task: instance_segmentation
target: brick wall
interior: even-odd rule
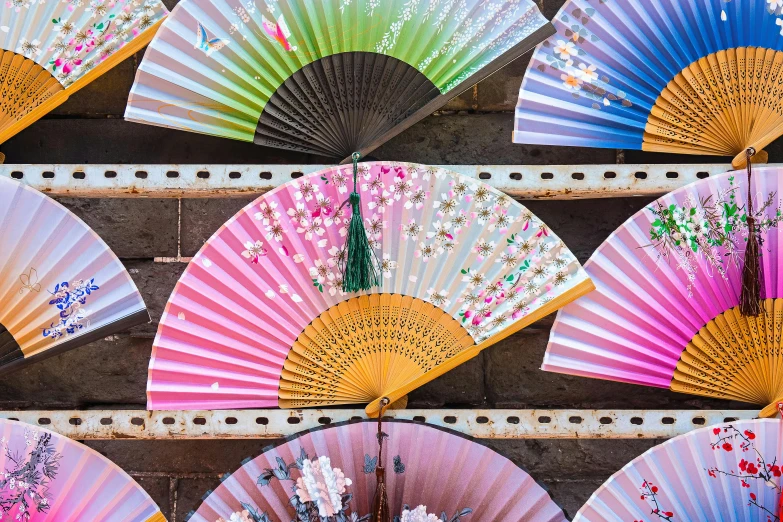
[[[128,267],[152,312],[153,322],[30,367],[0,381],[0,408],[144,408],[147,360],[159,316],[184,264],[152,262],[154,257],[192,256],[215,230],[250,199],[64,199],[60,201],[91,225],[108,243]],[[253,145],[125,122],[121,116],[141,53],[81,91],[53,113],[0,147],[10,163],[320,163],[326,160]],[[412,393],[410,407],[597,408],[660,408],[743,407],[739,404],[706,401],[665,391],[539,372],[553,316],[507,339],[452,372]],[[437,164],[479,164],[666,163],[706,161],[696,157],[594,149],[565,149],[511,144],[513,110],[527,58],[523,58],[451,102],[444,113],[430,117],[375,151],[374,158]],[[88,443],[130,472],[153,496],[170,520],[179,521],[197,506],[203,493],[218,484],[220,475],[238,468],[245,457],[257,455],[270,440],[234,441],[117,441]],[[553,497],[571,516],[604,480],[657,441],[528,440],[524,441],[493,441],[488,444],[516,462],[549,487]],[[641,197],[590,201],[536,201],[525,203],[558,233],[583,262],[611,231],[650,201]],[[550,19],[561,5],[562,0],[543,0],[541,7]],[[783,161],[780,143],[768,148],[772,161]]]

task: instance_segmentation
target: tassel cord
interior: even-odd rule
[[[385,410],[390,403],[389,399],[384,397],[381,401],[380,406],[381,406],[378,418],[378,428],[377,435],[379,448],[378,453],[378,463],[376,469],[376,473],[377,485],[372,507],[372,522],[391,522],[385,479],[385,469],[382,458],[383,442],[384,435],[382,429],[382,421]]]
[[[352,214],[348,230],[345,249],[345,256],[342,262],[343,282],[342,287],[345,292],[352,293],[370,289],[380,285],[380,277],[377,257],[367,237],[367,233],[365,229],[361,212],[361,198],[358,187],[358,162],[360,157],[359,153],[353,153],[353,191],[341,207],[347,203],[351,204]]]
[[[754,212],[751,184],[752,180],[752,163],[751,159],[756,153],[755,149],[751,148],[746,150],[747,170],[747,184],[746,221],[748,228],[748,233],[742,275],[742,286],[740,298],[740,312],[745,316],[756,316],[761,313],[760,298],[761,300],[760,263],[759,255],[760,251],[759,237]]]

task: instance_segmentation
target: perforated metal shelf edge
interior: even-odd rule
[[[303,410],[265,410],[175,411],[115,410],[0,411],[0,417],[17,420],[48,429],[78,440],[97,439],[143,440],[148,439],[204,439],[281,438],[305,430],[339,422],[365,418],[363,409]],[[622,439],[633,438],[646,439],[669,438],[704,426],[741,419],[756,418],[758,410],[523,410],[500,409],[452,410],[412,409],[388,411],[387,417],[419,421],[449,428],[477,438],[498,439]]]
[[[144,164],[48,165],[7,165],[0,165],[0,175],[13,178],[51,195],[82,197],[127,197],[131,195],[142,197],[237,197],[263,193],[297,177],[333,166],[329,165],[159,165]],[[660,195],[697,180],[731,170],[730,164],[687,165],[612,164],[608,165],[565,165],[541,166],[519,165],[441,165],[446,168],[485,182],[515,197],[525,199],[570,199]]]

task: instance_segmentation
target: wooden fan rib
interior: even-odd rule
[[[703,98],[685,75],[679,73],[663,90],[651,112],[652,119],[648,124],[648,133],[652,130],[656,118],[661,118],[668,114],[672,115],[667,120],[686,131],[687,140],[679,136],[678,140],[683,142],[700,141],[711,144],[713,150],[724,150],[727,137],[721,128],[716,123],[711,113],[702,108]]]
[[[706,56],[684,68],[664,89],[650,112],[644,134],[642,149],[647,151],[718,155],[736,155],[734,165],[739,168],[745,148],[752,146],[760,151],[783,132],[783,53],[769,49],[749,47],[724,50]]]
[[[5,51],[0,62],[0,133],[13,125],[56,93],[64,89],[62,85],[47,71],[33,61],[10,51]]]
[[[321,401],[334,402],[351,398],[350,402],[366,402],[384,396],[385,392],[424,374],[424,369],[439,365],[453,354],[459,352],[473,343],[472,339],[457,321],[440,309],[419,299],[391,294],[373,294],[344,301],[319,315],[320,325],[315,320],[298,339],[299,345],[304,337],[322,336],[319,345],[320,354],[308,354],[310,359],[303,361],[300,349],[292,350],[284,367],[295,374],[284,374],[281,379],[280,398],[285,401],[307,402],[313,405]],[[338,364],[310,361],[322,357],[331,350],[338,350]],[[353,383],[345,381],[345,375],[353,375]]]
[[[748,143],[754,143],[762,139],[780,125],[783,120],[783,109],[780,105],[783,101],[783,52],[775,52],[770,58],[769,51],[765,57],[765,75],[763,85],[763,95],[760,100],[760,106],[752,126],[752,132],[748,139]]]
[[[759,317],[743,317],[737,308],[728,310],[711,321],[696,334],[681,358],[671,384],[671,390],[709,396],[730,396],[735,399],[766,405],[780,396],[783,386],[778,375],[781,365],[780,341],[783,328],[783,299],[766,299],[764,303],[764,311]]]
[[[439,366],[386,395],[393,403],[413,390],[453,369],[476,356],[484,349],[504,339],[540,319],[595,289],[594,284],[589,278],[574,286],[570,291],[553,299],[516,322],[510,327],[488,338],[475,346],[463,350],[455,356],[450,358]],[[366,413],[371,416],[377,416],[380,409],[380,400],[376,399],[365,408]]]

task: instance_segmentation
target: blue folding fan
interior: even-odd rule
[[[734,167],[744,166],[747,148],[755,148],[761,161],[767,157],[761,150],[783,133],[783,2],[776,0],[569,0],[553,20],[558,33],[537,47],[521,87],[515,118],[514,142],[527,144],[581,146],[709,155],[735,156]]]

